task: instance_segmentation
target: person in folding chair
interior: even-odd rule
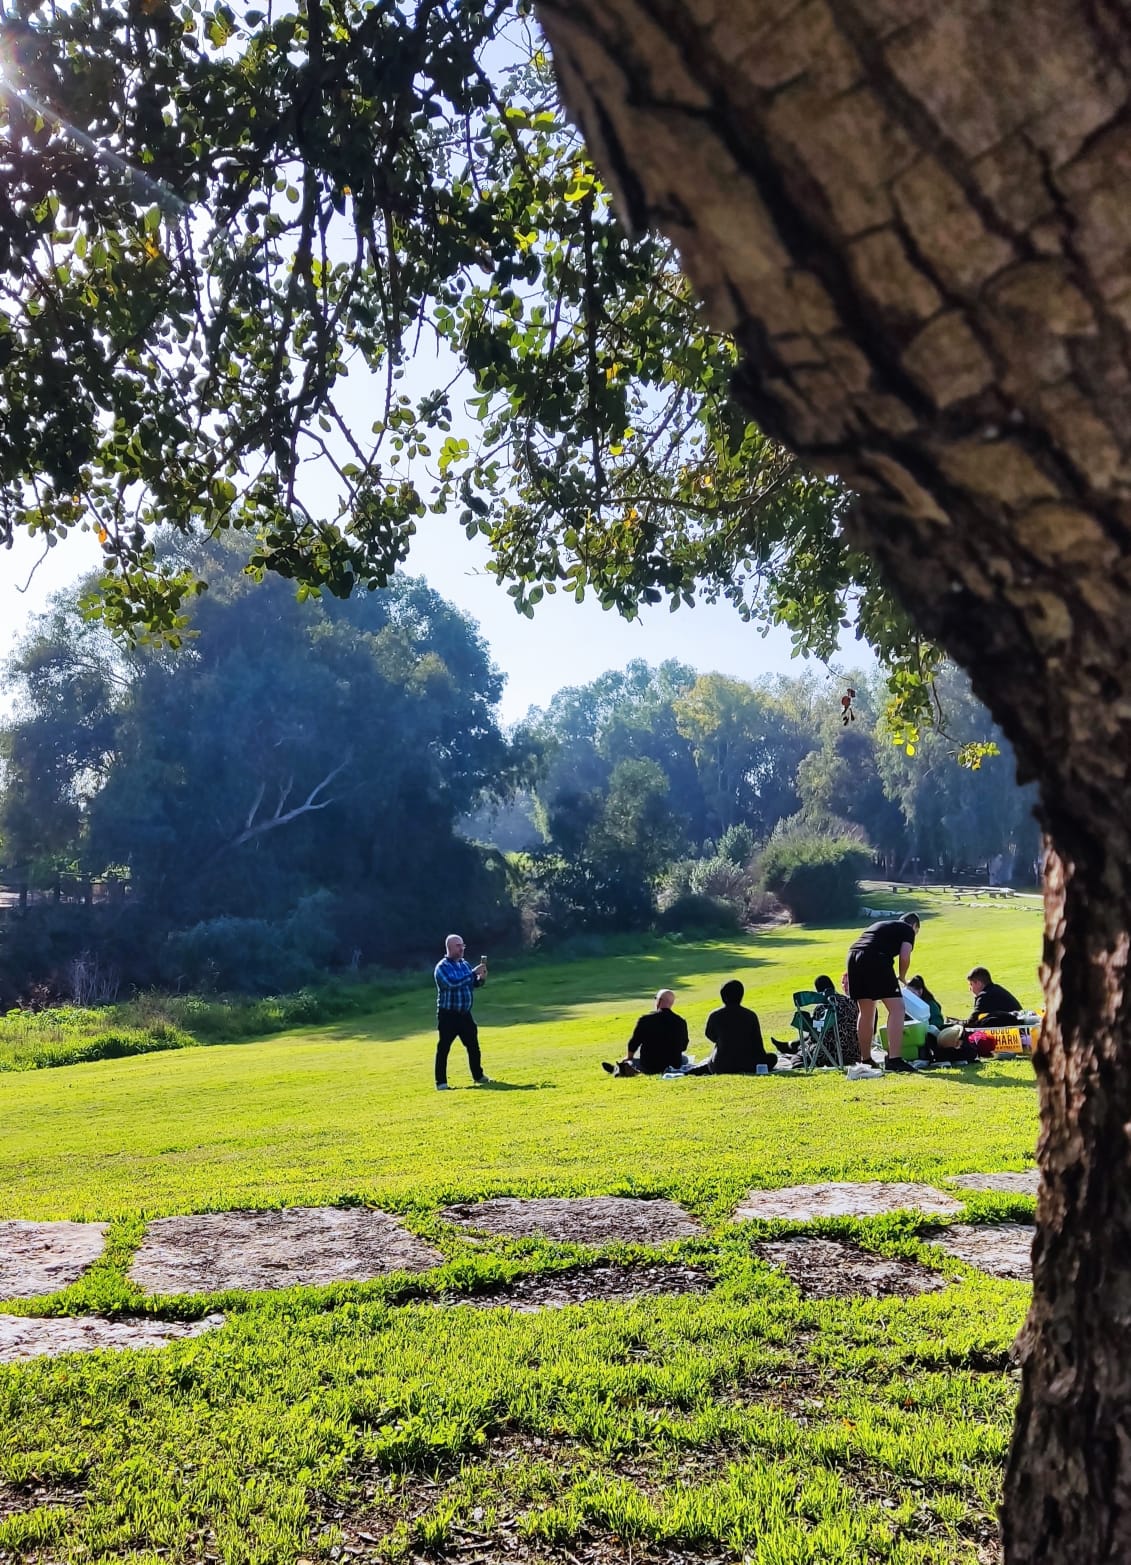
[[[794,992],[793,999],[795,1010],[793,1022],[798,1034],[796,1068],[806,1072],[821,1068],[842,1068],[843,1062],[835,1010],[828,1002],[828,996],[818,989]]]
[[[838,992],[830,976],[820,974],[814,981],[813,989],[824,997],[827,1006],[835,1014],[841,1061],[847,1067],[859,1062],[858,1020],[858,1005],[846,993],[847,977],[846,973],[842,980],[842,992]]]

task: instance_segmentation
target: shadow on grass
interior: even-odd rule
[[[677,1010],[689,986],[714,976],[748,978],[755,970],[779,964],[783,954],[796,949],[797,981],[792,987],[807,987],[810,981],[808,951],[827,942],[830,934],[843,936],[845,951],[864,925],[860,919],[813,929],[805,925],[776,925],[739,937],[702,943],[674,943],[659,937],[649,950],[555,961],[551,952],[545,958],[515,958],[516,971],[496,972],[477,1001],[476,1014],[483,1028],[493,1031],[575,1019],[584,1008],[613,1005],[612,1017],[623,1017],[626,1023],[651,1008],[657,990],[668,986],[677,992]],[[431,972],[422,971],[418,991],[401,992],[376,1014],[356,1015],[301,1031],[309,1038],[311,1031],[327,1041],[390,1043],[433,1030]],[[820,958],[821,965],[828,966],[827,953]],[[789,995],[783,990],[783,1012]]]
[[[916,1073],[921,1079],[955,1085],[993,1090],[1002,1089],[1024,1089],[1031,1092],[1036,1090],[1036,1078],[1031,1071],[1008,1077],[996,1075],[990,1076],[976,1066],[971,1067],[928,1071]]]
[[[487,1093],[510,1092],[523,1092],[541,1090],[556,1090],[558,1084],[551,1081],[546,1081],[526,1083],[513,1083],[493,1079],[477,1087],[464,1089]]]
[[[482,1026],[493,1031],[571,1019],[583,1008],[614,1003],[626,1021],[650,1009],[658,988],[671,987],[679,997],[693,979],[697,986],[705,977],[745,977],[756,969],[774,965],[784,947],[808,948],[827,937],[827,927],[812,935],[805,926],[777,926],[763,933],[772,941],[772,950],[762,955],[754,944],[723,942],[706,946],[658,941],[654,950],[604,957],[585,957],[558,964],[523,963],[517,972],[498,975],[475,1007]],[[351,1018],[316,1029],[326,1039],[355,1041],[363,1031],[373,1042],[393,1042],[431,1029],[431,974],[422,975],[419,998],[401,996],[381,1014]],[[844,925],[846,948],[858,925]]]

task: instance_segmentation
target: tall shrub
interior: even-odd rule
[[[762,886],[779,900],[798,922],[833,922],[855,916],[860,904],[859,878],[871,861],[871,853],[861,843],[848,839],[799,832],[771,840],[763,854],[761,864]]]

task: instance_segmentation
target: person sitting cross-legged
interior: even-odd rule
[[[686,1063],[689,1040],[687,1022],[674,1010],[675,994],[669,988],[657,992],[654,1009],[638,1018],[628,1045],[626,1057],[617,1063],[602,1062],[602,1067],[607,1073],[617,1076],[660,1075],[669,1070],[681,1070]]]
[[[740,981],[733,979],[721,985],[720,996],[724,1004],[710,1014],[705,1025],[706,1038],[714,1045],[710,1055],[703,1061],[687,1071],[689,1075],[714,1074],[756,1074],[758,1065],[772,1071],[778,1062],[778,1055],[765,1049],[759,1018],[755,1012],[743,1005],[744,987]]]
[[[974,1063],[981,1052],[971,1037],[985,1028],[1016,1025],[1021,1005],[1014,994],[992,980],[988,969],[978,966],[968,973],[968,984],[974,999],[973,1011],[965,1022],[951,1021],[940,1029],[929,1050],[930,1057],[945,1063]]]

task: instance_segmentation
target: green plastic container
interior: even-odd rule
[[[927,1022],[913,1022],[908,1020],[904,1023],[902,1057],[910,1062],[919,1058],[927,1038]],[[886,1054],[887,1048],[887,1025],[879,1027],[879,1037]]]

